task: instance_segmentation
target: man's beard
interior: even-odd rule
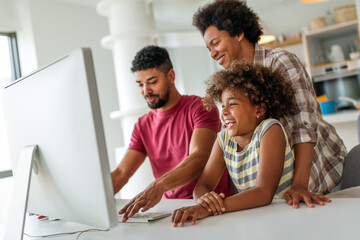
[[[147,101],[146,101],[148,105],[151,109],[157,109],[162,107],[167,103],[169,96],[170,92],[170,88],[169,86],[163,98],[160,98],[158,94],[149,94],[145,96],[145,100],[149,97],[158,97],[158,100],[156,102],[150,103]]]

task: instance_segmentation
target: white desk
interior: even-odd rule
[[[209,217],[203,220],[199,220],[195,226],[191,226],[188,222],[184,228],[173,228],[170,223],[171,217],[163,219],[150,223],[121,223],[116,227],[106,232],[83,233],[79,239],[156,239],[213,239],[220,240],[225,238],[250,240],[255,239],[292,239],[290,240],[317,239],[337,240],[344,239],[360,239],[360,198],[344,198],[342,199],[333,199],[332,203],[328,204],[324,207],[317,206],[311,209],[302,204],[299,209],[294,209],[290,207],[282,200],[274,201],[270,206]],[[39,221],[34,218],[28,218],[25,230],[26,233],[33,235],[42,235],[61,232],[67,232],[87,229],[87,227],[72,223],[67,223],[60,221]],[[171,211],[180,207],[193,204],[193,200],[162,200],[154,210]],[[54,239],[76,239],[77,234]],[[38,239],[25,237],[25,239]],[[124,205],[125,201],[119,201]]]

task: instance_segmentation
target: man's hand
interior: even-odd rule
[[[291,189],[285,193],[283,197],[291,207],[292,204],[294,208],[299,208],[299,202],[301,201],[305,202],[307,206],[312,208],[313,207],[314,207],[313,201],[314,202],[320,205],[325,205],[325,202],[331,202],[331,200],[322,195],[318,194],[312,193],[304,189]]]
[[[160,185],[155,182],[149,186],[142,192],[140,193],[135,197],[119,211],[119,214],[124,214],[122,221],[122,222],[126,222],[128,219],[134,215],[141,209],[142,213],[153,207],[158,203],[159,203],[161,199],[164,192],[164,188]]]
[[[185,223],[188,219],[191,219],[191,224],[193,225],[195,224],[197,219],[200,219],[208,217],[211,213],[207,211],[207,209],[200,205],[195,205],[193,206],[185,207],[175,210],[174,211],[172,215],[172,223],[173,227],[177,227],[179,223],[179,227],[183,227]]]
[[[211,213],[215,215],[222,214],[225,210],[225,206],[223,200],[225,197],[224,193],[217,194],[216,192],[212,191],[207,193],[206,193],[197,200],[197,203],[204,207],[206,209]]]

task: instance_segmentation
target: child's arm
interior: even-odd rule
[[[224,200],[225,208],[225,212],[229,212],[258,207],[270,204],[276,191],[282,175],[284,163],[286,142],[284,133],[280,125],[274,124],[264,134],[260,143],[259,164],[255,187],[227,198]]]
[[[284,133],[280,125],[273,124],[266,132],[262,138],[260,145],[259,164],[256,182],[256,186],[253,188],[231,196],[224,199],[225,212],[235,211],[253,208],[263,206],[270,204],[272,200],[277,188],[282,175],[285,155],[285,148],[286,146]],[[192,224],[195,224],[197,219],[205,218],[212,214],[206,213],[206,209],[198,205],[196,205],[175,210],[172,219],[173,227],[178,225],[183,226],[187,219],[192,219]],[[208,162],[194,192],[198,196],[206,190],[213,189],[216,182],[216,178],[212,178],[210,174],[213,169],[216,173],[221,172],[223,168],[216,170],[210,167],[221,166],[214,158],[213,160]],[[215,145],[214,147],[211,156],[213,155]]]
[[[225,163],[223,157],[223,153],[221,149],[218,141],[215,141],[208,161],[196,186],[193,193],[194,198],[196,202],[206,208],[210,212],[216,215],[222,213],[224,208],[223,199],[225,197],[224,193],[217,194],[213,191],[219,183],[225,167]]]
[[[210,194],[213,196],[218,194],[213,192],[221,178],[225,167],[224,159],[223,158],[223,154],[218,141],[215,141],[208,161],[194,190],[193,195],[195,200],[197,200],[199,204],[192,206],[185,207],[175,210],[172,215],[172,223],[175,228],[179,223],[180,228],[183,226],[187,219],[192,219],[192,224],[195,224],[196,220],[199,219],[205,218],[209,216],[214,213],[221,212],[224,207],[221,197],[219,195],[217,196],[221,199],[209,198],[201,199],[206,194]]]

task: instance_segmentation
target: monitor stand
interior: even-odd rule
[[[27,207],[31,177],[32,169],[37,174],[38,170],[36,161],[35,157],[38,147],[37,145],[32,145],[30,146],[25,146],[21,152],[17,166],[16,176],[14,179],[14,186],[12,200],[9,211],[5,230],[4,239],[7,240],[22,240],[24,231],[26,211],[27,211]]]

